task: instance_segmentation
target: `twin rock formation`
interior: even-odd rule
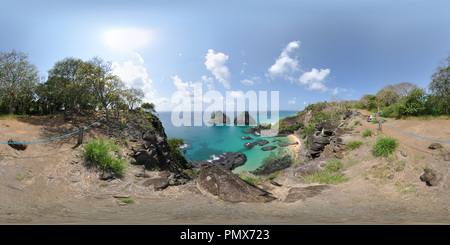
[[[220,110],[217,110],[213,115],[209,121],[210,124],[214,124],[218,126],[220,126],[230,124],[231,121],[229,117],[224,113]],[[236,117],[233,121],[234,125],[256,125],[256,122],[254,118],[250,115],[248,111],[244,111]]]

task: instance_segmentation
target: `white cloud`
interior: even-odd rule
[[[241,80],[241,83],[247,85],[252,85],[255,83],[253,81],[248,79],[243,79],[245,80]]]
[[[120,77],[123,82],[129,87],[140,88],[144,91],[144,100],[152,100],[154,97],[154,91],[152,87],[153,82],[149,77],[148,72],[143,59],[138,53],[134,53],[133,59],[125,61],[121,64],[117,62],[112,62],[113,68],[113,73]]]
[[[209,77],[208,77],[205,75],[204,75],[201,77],[203,84],[206,84],[208,90],[211,91],[209,90],[213,90],[215,89],[214,84],[213,78]]]
[[[278,77],[282,77],[288,74],[299,70],[299,63],[297,59],[292,59],[289,55],[292,51],[300,47],[300,41],[292,41],[285,47],[280,55],[273,65],[268,69],[269,73],[269,76],[272,78]]]
[[[324,85],[324,81],[326,77],[330,74],[330,70],[328,69],[320,69],[320,71],[314,68],[309,72],[306,72],[300,76],[301,77],[297,80],[303,85],[307,85],[307,89],[310,90],[315,90],[326,91],[329,89]]]
[[[290,104],[296,104],[296,97],[292,98],[294,99],[288,101],[288,104],[292,105]]]
[[[206,68],[212,72],[212,73],[216,78],[226,89],[230,89],[230,79],[231,75],[228,69],[225,65],[228,59],[228,55],[226,55],[222,53],[214,53],[214,50],[210,49],[209,48],[207,55],[205,56],[206,60],[205,62]]]
[[[242,91],[231,91],[229,95],[232,97],[239,98],[244,98],[244,95]]]

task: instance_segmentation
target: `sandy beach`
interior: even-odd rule
[[[296,158],[298,159],[300,155],[301,145],[301,141],[295,134],[292,134],[288,135],[289,138],[292,143],[298,142],[298,144],[289,145],[294,153]]]

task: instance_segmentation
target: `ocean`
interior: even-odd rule
[[[184,153],[185,158],[189,161],[193,161],[213,159],[226,152],[243,152],[247,157],[247,162],[242,166],[236,168],[233,172],[238,173],[244,171],[251,171],[257,169],[262,163],[264,159],[272,154],[292,154],[291,147],[279,147],[279,143],[289,143],[289,137],[263,137],[241,132],[253,126],[239,126],[235,125],[231,126],[208,126],[202,123],[202,126],[176,126],[172,123],[171,118],[172,112],[168,111],[166,112],[158,112],[159,117],[163,125],[168,138],[182,138],[185,144],[180,148]],[[269,142],[266,146],[277,146],[276,149],[269,151],[262,151],[260,146],[256,146],[250,150],[244,147],[244,143],[252,142],[263,138]],[[270,118],[271,114],[269,110],[266,119],[260,120],[259,115],[255,120],[259,123],[273,123],[277,121]],[[279,119],[289,116],[296,115],[299,111],[279,111]],[[191,114],[191,125],[194,125],[194,111]],[[246,136],[250,136],[253,140],[245,140],[240,138]],[[230,118],[232,123],[234,119],[234,115],[226,113]]]

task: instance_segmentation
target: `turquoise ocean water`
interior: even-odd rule
[[[201,126],[176,126],[172,124],[171,117],[172,112],[158,112],[161,121],[165,129],[166,134],[168,138],[183,138],[185,145],[181,150],[186,150],[184,155],[188,161],[206,160],[216,157],[225,152],[242,152],[247,156],[247,160],[246,164],[234,170],[234,172],[251,171],[261,166],[264,159],[272,154],[281,154],[292,153],[290,147],[279,147],[277,144],[290,141],[287,137],[261,137],[243,133],[243,130],[251,128],[251,126],[208,126],[204,124]],[[244,146],[245,143],[255,141],[260,139],[264,139],[270,142],[266,146],[276,145],[278,147],[271,151],[262,151],[260,146],[256,146],[252,149],[246,149]],[[277,120],[271,118],[270,112],[267,112],[267,119],[259,120],[259,115],[256,119],[258,123],[273,123]],[[279,118],[295,115],[299,111],[279,111]],[[249,136],[253,138],[252,140],[244,140],[240,138],[244,136]],[[191,120],[193,125],[194,112],[192,112]],[[227,113],[233,122],[234,116]]]

